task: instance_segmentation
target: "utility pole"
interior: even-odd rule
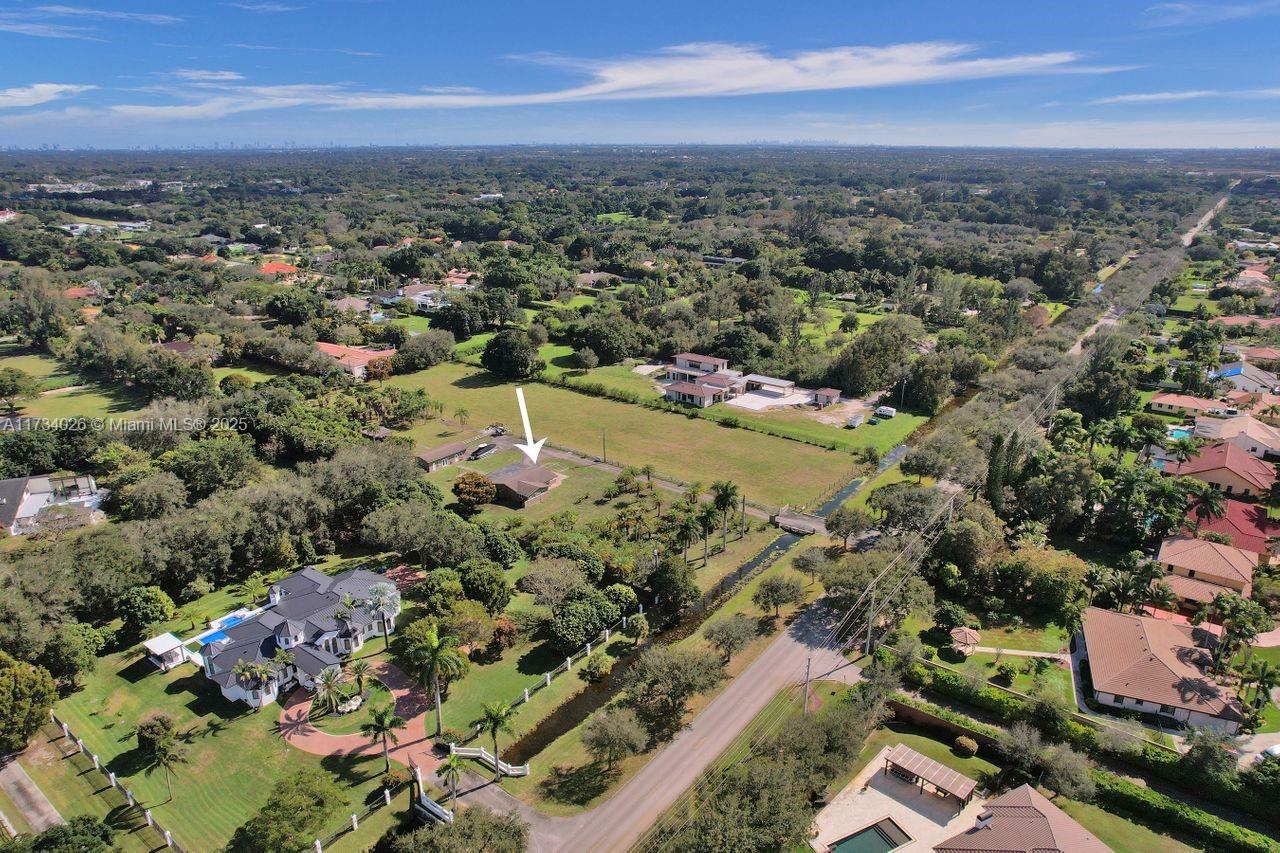
[[[745,537],[746,517],[745,495],[741,495],[741,507],[740,534],[740,538]]]
[[[804,697],[803,714],[806,718],[809,714],[810,694],[810,677],[811,655],[806,660],[806,669],[804,687]]]
[[[607,455],[606,432],[602,426],[601,430],[602,452],[602,461],[607,462]]]
[[[877,587],[874,583],[870,590],[871,596],[870,607],[868,617],[867,631],[864,652],[866,654],[870,654],[871,650],[872,634],[877,614],[876,605],[876,597]]]

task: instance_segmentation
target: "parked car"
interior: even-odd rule
[[[1280,760],[1280,744],[1275,744],[1265,749],[1255,757],[1255,763],[1259,763],[1270,760]]]
[[[469,455],[469,460],[477,460],[488,456],[496,452],[498,449],[497,445],[492,443],[485,443],[476,447]]]
[[[500,423],[495,423],[488,426],[486,431],[492,436],[497,437],[502,436],[507,434],[507,431],[504,425]]]

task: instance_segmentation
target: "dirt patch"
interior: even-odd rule
[[[813,415],[814,419],[825,424],[843,426],[851,416],[860,414],[867,417],[872,410],[871,406],[864,401],[855,399],[832,405],[820,410],[814,410]]]

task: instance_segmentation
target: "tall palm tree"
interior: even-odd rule
[[[1111,421],[1103,420],[1098,420],[1089,424],[1085,429],[1085,434],[1087,441],[1087,451],[1088,455],[1092,456],[1097,442],[1106,441],[1111,434],[1114,427]]]
[[[454,417],[461,425],[465,427],[469,421],[470,415],[469,410],[464,407],[460,407],[454,411]]]
[[[343,689],[347,681],[346,674],[337,666],[330,666],[321,670],[315,680],[315,691],[316,701],[327,707],[330,713],[335,713],[339,704],[343,698]]]
[[[372,676],[372,668],[368,661],[362,660],[356,660],[348,664],[347,669],[347,673],[349,678],[354,681],[358,693],[363,694],[366,683]]]
[[[381,741],[384,755],[385,770],[390,772],[389,745],[399,743],[396,732],[403,729],[407,726],[407,722],[396,714],[394,705],[383,707],[370,708],[368,721],[361,726],[361,733],[376,743]]]
[[[384,641],[384,649],[389,647],[389,621],[390,615],[396,608],[400,601],[400,595],[393,583],[381,582],[370,586],[365,601],[366,608],[380,619]]]
[[[715,481],[711,486],[712,504],[721,516],[722,550],[727,547],[727,528],[729,515],[736,504],[739,496],[739,489],[732,481]]]
[[[1212,485],[1205,483],[1198,483],[1191,490],[1191,508],[1196,519],[1195,526],[1197,531],[1203,522],[1210,519],[1224,517],[1226,508],[1225,497],[1221,491]]]
[[[640,467],[639,472],[646,478],[646,482],[652,485],[652,484],[656,469],[652,464],[648,463]]]
[[[712,504],[703,504],[695,511],[695,518],[702,536],[704,548],[703,565],[707,564],[709,557],[708,539],[711,533],[716,529],[720,514]]]
[[[1247,683],[1254,685],[1254,692],[1251,702],[1252,707],[1258,710],[1263,709],[1270,700],[1271,692],[1280,685],[1280,668],[1271,665],[1269,661],[1260,659],[1253,662],[1247,676]]]
[[[510,721],[515,711],[505,702],[500,702],[487,703],[482,706],[482,716],[477,722],[491,735],[495,765],[495,780],[500,781],[502,775],[499,768],[500,762],[500,756],[498,742],[498,733],[508,733],[512,731]]]
[[[151,768],[159,767],[164,769],[169,802],[173,800],[172,775],[177,766],[189,762],[188,751],[186,747],[180,744],[175,733],[170,731],[150,745],[150,752]]]
[[[684,562],[688,564],[688,548],[699,537],[700,529],[697,521],[692,513],[682,511],[677,507],[677,512],[671,522],[671,533],[674,544],[682,550]]]
[[[466,767],[465,762],[462,757],[452,752],[439,766],[437,773],[440,779],[451,787],[451,810],[456,812],[456,807],[458,784],[462,774]]]
[[[285,671],[295,663],[295,656],[293,652],[287,649],[281,648],[277,648],[273,654],[271,661],[273,672],[276,678],[282,679]]]
[[[1108,440],[1121,456],[1136,446],[1139,440],[1139,433],[1131,424],[1120,420],[1113,422]]]
[[[703,484],[699,481],[694,481],[687,486],[682,498],[692,506],[698,503],[704,490]]]
[[[253,604],[265,597],[268,591],[268,586],[265,578],[261,574],[255,573],[244,579],[236,588],[237,597],[247,604]]]
[[[460,642],[456,636],[440,636],[438,627],[432,626],[404,651],[405,659],[416,672],[424,683],[430,685],[433,695],[437,727],[435,735],[439,736],[443,730],[440,685],[441,675],[451,679],[461,674],[466,668],[466,659],[458,650]]]

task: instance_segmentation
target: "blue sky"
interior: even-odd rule
[[[1175,147],[1280,147],[1280,0],[1210,2],[843,0],[615,3],[572,0],[442,3],[401,0],[67,0],[60,2],[0,2],[0,145],[134,147],[236,144],[714,143],[819,141],[858,144]]]

